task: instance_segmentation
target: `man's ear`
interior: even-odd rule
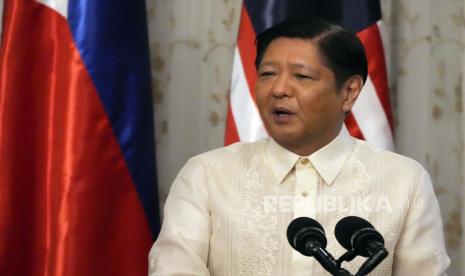
[[[356,100],[362,89],[363,85],[363,80],[361,76],[359,75],[354,75],[347,79],[343,85],[341,93],[343,93],[344,99],[344,101],[342,107],[344,112],[349,112],[353,106]]]

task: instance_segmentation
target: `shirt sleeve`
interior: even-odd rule
[[[451,262],[446,252],[444,240],[443,227],[438,203],[434,193],[429,175],[423,168],[420,174],[419,173],[417,188],[409,202],[409,208],[402,232],[394,253],[393,275],[445,275],[445,270]]]
[[[209,271],[207,267],[207,263],[209,248],[209,241],[211,230],[209,200],[209,191],[207,177],[203,166],[198,158],[194,158],[189,160],[182,169],[173,183],[165,204],[164,211],[164,219],[161,231],[149,254],[149,276],[184,275],[209,275]]]

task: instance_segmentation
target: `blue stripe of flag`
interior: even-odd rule
[[[249,14],[256,33],[258,34],[262,32],[267,28],[277,23],[290,19],[303,19],[309,17],[315,17],[339,24],[355,33],[375,23],[381,19],[381,10],[379,0],[302,0],[245,0],[244,3]]]
[[[113,128],[143,206],[155,238],[159,230],[158,195],[156,185],[156,168],[154,152],[154,133],[150,73],[150,65],[145,0],[69,0],[68,9],[68,20],[75,42],[93,81]]]

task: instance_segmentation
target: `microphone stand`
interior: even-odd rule
[[[388,256],[388,251],[384,248],[380,248],[377,252],[364,262],[355,275],[356,276],[363,276],[367,274],[373,270],[376,266]]]
[[[355,251],[353,249],[348,251],[339,258],[336,262],[338,267],[341,268],[342,262],[346,261],[349,262],[353,260],[357,255]]]
[[[322,266],[325,269],[333,275],[338,276],[352,276],[348,271],[340,267],[336,261],[331,254],[321,247],[321,244],[318,242],[310,241],[305,244],[307,252],[311,252],[311,254]]]
[[[364,276],[371,272],[372,270],[388,256],[388,251],[384,248],[379,248],[372,256],[365,261],[354,276]],[[348,251],[339,258],[335,263],[339,269],[344,270],[350,274],[341,274],[344,275],[352,275],[346,270],[341,268],[341,264],[345,261],[349,262],[353,260],[357,255],[353,249]],[[336,275],[338,274],[333,274]]]

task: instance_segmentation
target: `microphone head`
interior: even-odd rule
[[[313,219],[306,217],[300,217],[293,220],[289,225],[287,231],[287,237],[289,242],[294,249],[298,251],[302,254],[307,256],[311,256],[311,252],[308,251],[305,247],[307,241],[315,241],[319,243],[323,249],[326,248],[327,241],[324,230],[320,223]]]
[[[379,242],[384,245],[384,239],[378,231],[377,232],[371,223],[364,219],[356,216],[349,216],[342,219],[336,224],[335,229],[335,235],[337,240],[345,249],[350,250],[354,249],[355,253],[365,257],[371,256],[364,245],[364,242],[368,240],[374,240]]]

